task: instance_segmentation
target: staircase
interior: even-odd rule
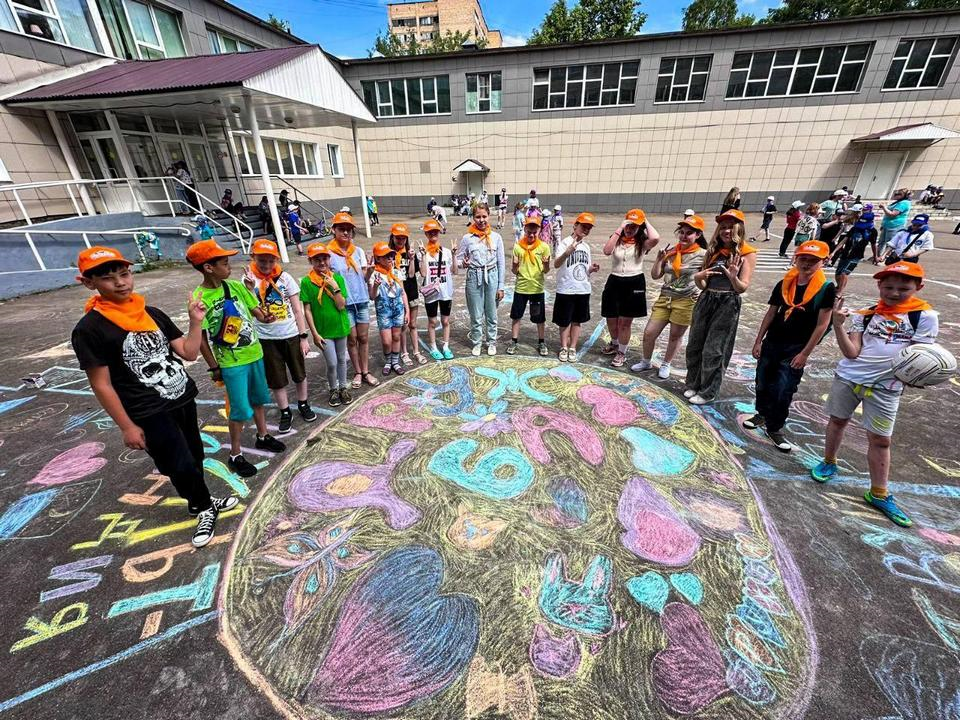
[[[219,210],[212,210],[204,214],[225,227],[220,227],[213,223],[214,237],[222,246],[241,249],[239,239],[228,230],[233,226],[232,217]],[[264,238],[277,241],[269,220],[265,226],[260,217],[258,208],[254,206],[245,206],[242,213],[238,217],[253,229],[255,239]],[[328,226],[325,221],[325,232],[321,234],[303,234],[302,239],[303,244],[317,240],[324,240],[332,236]],[[319,222],[319,217],[313,214],[305,205],[301,204],[304,225],[311,225]],[[192,228],[191,232],[195,240],[200,238],[196,229]],[[293,245],[288,240],[287,245]]]

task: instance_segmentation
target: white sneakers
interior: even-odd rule
[[[631,371],[636,372],[643,372],[651,370],[653,366],[652,362],[648,359],[642,359],[630,367]],[[663,361],[660,365],[657,374],[658,378],[666,380],[670,378],[670,370],[671,366],[669,362]]]
[[[685,389],[683,393],[684,398],[689,399],[696,395],[697,394],[695,390],[689,389]]]
[[[481,344],[477,343],[479,344],[474,345],[472,349],[471,354],[476,357],[479,357],[481,354],[481,348],[482,350]]]
[[[662,362],[658,370],[657,374],[658,378],[666,380],[670,378],[670,363]]]
[[[488,344],[487,349],[487,355],[490,356],[494,356],[497,354],[497,350],[495,345],[493,344]]]
[[[629,369],[634,372],[643,372],[651,369],[652,365],[651,361],[647,359],[641,359],[640,361],[634,364]]]
[[[698,394],[694,394],[688,398],[688,403],[695,405],[705,405],[710,403],[711,401],[704,398]]]

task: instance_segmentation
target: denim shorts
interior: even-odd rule
[[[378,297],[375,304],[378,328],[381,330],[403,327],[404,323],[404,309],[403,298],[399,294],[395,297],[391,298],[385,295]]]
[[[229,403],[229,420],[237,422],[246,422],[253,417],[255,407],[267,405],[273,400],[267,385],[264,364],[261,358],[254,362],[242,365],[221,368],[221,373]]]
[[[351,329],[358,324],[369,324],[370,320],[370,310],[368,300],[362,303],[352,304],[347,304],[345,308],[347,312]]]

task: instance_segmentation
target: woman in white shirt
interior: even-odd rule
[[[615,355],[610,365],[621,368],[626,362],[626,350],[631,337],[633,318],[646,316],[645,278],[643,274],[643,258],[659,241],[659,234],[648,221],[642,209],[632,209],[626,215],[619,229],[612,234],[603,248],[604,255],[612,256],[612,267],[603,291],[601,301],[601,315],[605,318],[611,341],[600,351],[605,355]]]
[[[502,237],[491,229],[489,221],[490,210],[487,205],[478,203],[473,209],[473,220],[457,249],[456,262],[459,267],[466,269],[465,291],[471,326],[469,337],[473,346],[472,355],[480,356],[482,341],[486,338],[488,355],[496,355],[497,319],[497,305],[504,297],[504,249]]]

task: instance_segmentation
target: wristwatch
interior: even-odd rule
[[[299,338],[302,339],[307,339],[309,338],[309,334],[306,332],[302,332],[299,334]]]

